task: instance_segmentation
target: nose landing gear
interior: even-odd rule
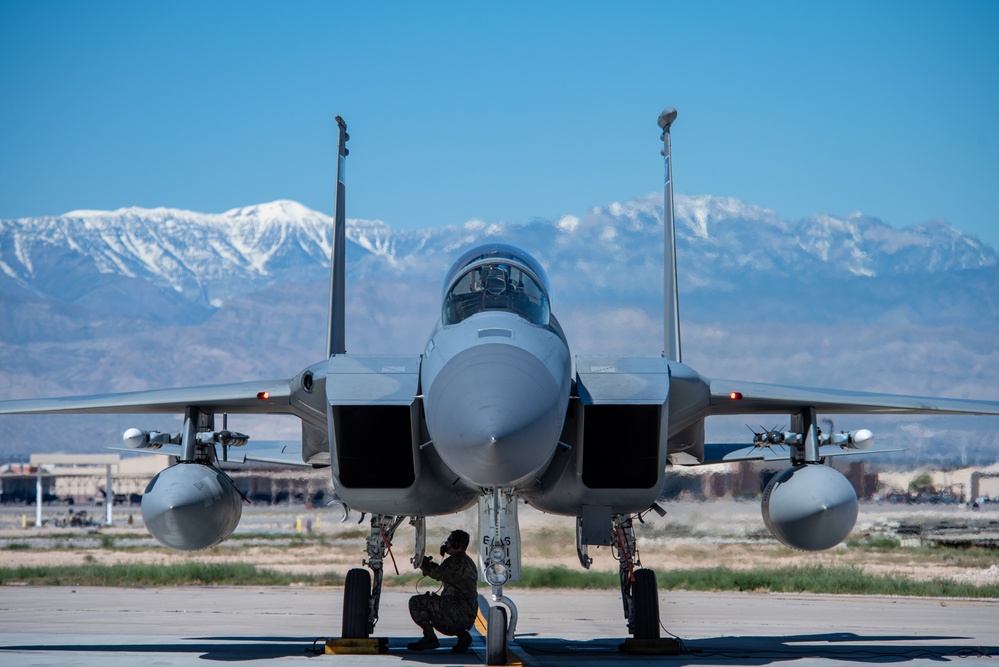
[[[486,644],[488,665],[506,665],[508,659],[507,650],[508,644],[513,641],[518,617],[516,605],[503,594],[503,584],[520,579],[520,538],[517,514],[516,496],[508,489],[494,488],[480,496],[479,504],[479,558],[484,579],[492,586],[492,601],[497,604],[490,606],[487,618],[487,631]]]

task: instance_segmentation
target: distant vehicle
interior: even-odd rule
[[[66,515],[51,520],[53,525],[57,527],[90,527],[100,525],[86,510],[74,511],[71,508]]]

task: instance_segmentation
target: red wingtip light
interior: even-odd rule
[[[733,391],[734,392],[730,392],[730,399],[733,400],[740,400],[743,398],[743,394],[741,392],[737,392]]]
[[[261,392],[259,392],[256,397],[261,400],[265,400],[269,398],[269,393],[265,391]]]

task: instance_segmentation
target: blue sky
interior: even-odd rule
[[[570,214],[660,190],[663,176],[655,118],[666,104],[680,110],[673,132],[675,188],[680,193],[731,196],[776,210],[785,219],[860,211],[901,227],[941,217],[999,247],[999,215],[995,204],[999,170],[999,2],[727,2],[537,3],[169,2],[0,2],[0,218],[57,214],[74,209],[167,206],[212,212],[286,197],[331,212],[336,113],[350,125],[347,213],[406,229],[462,223],[470,219],[519,222]]]

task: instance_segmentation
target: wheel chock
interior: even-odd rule
[[[671,638],[649,639],[642,639],[628,638],[619,647],[619,651],[630,654],[661,655],[679,655],[682,651],[682,646],[679,640]]]
[[[349,654],[358,655],[388,653],[388,637],[375,637],[373,638],[337,638],[325,640],[325,654]]]

